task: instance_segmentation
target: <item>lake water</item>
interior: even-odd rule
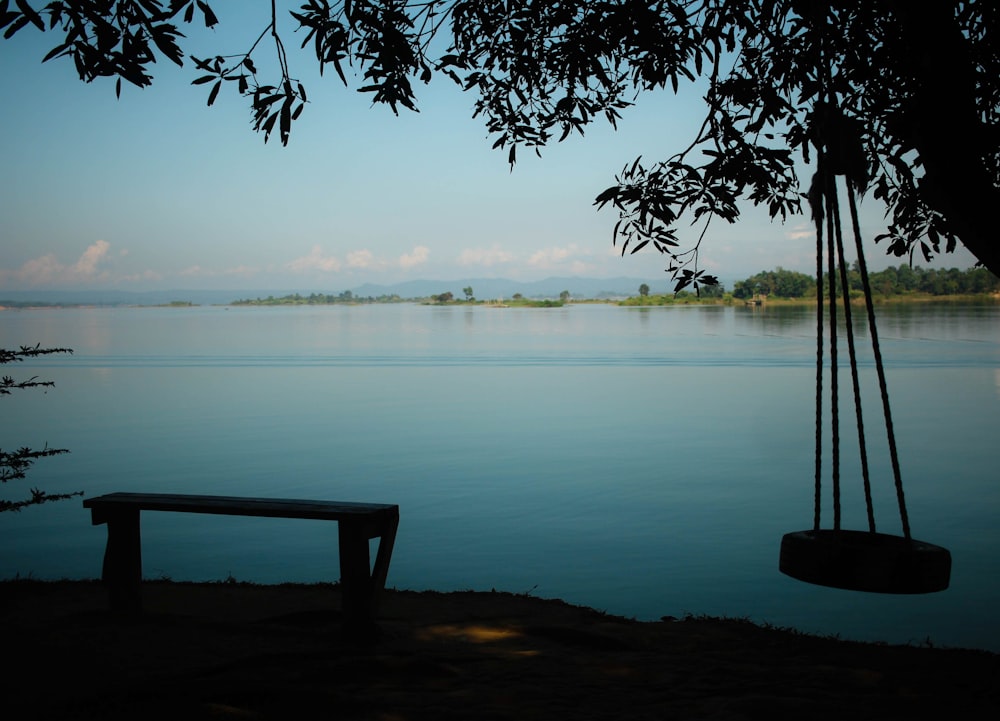
[[[39,461],[28,482],[52,492],[82,490],[89,496],[120,490],[296,497],[399,503],[402,519],[388,583],[396,588],[501,590],[553,597],[640,619],[697,614],[733,616],[847,638],[1000,649],[1000,479],[996,460],[1000,407],[1000,306],[908,305],[880,310],[880,331],[913,536],[949,548],[955,561],[950,589],[925,596],[882,596],[815,587],[777,572],[780,536],[812,526],[814,442],[814,310],[805,308],[567,306],[556,310],[400,304],[367,306],[44,309],[0,313],[1,345],[71,346],[77,352],[6,367],[4,373],[55,380],[55,389],[20,392],[1,399],[0,437],[7,446],[68,447],[73,453]],[[143,518],[144,574],[181,580],[328,581],[338,577],[334,523],[148,513]],[[99,575],[106,534],[75,499],[0,517],[0,577],[89,578]],[[870,350],[860,360],[879,531],[900,533]],[[852,408],[846,395],[842,409],[844,526],[865,529]]]

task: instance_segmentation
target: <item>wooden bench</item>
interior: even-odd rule
[[[103,579],[109,590],[112,611],[135,614],[141,611],[141,582],[142,574],[140,524],[140,511],[159,511],[338,521],[339,549],[344,628],[351,634],[366,633],[375,627],[379,596],[384,587],[398,524],[399,512],[397,505],[288,499],[143,493],[113,493],[84,500],[83,507],[91,509],[93,525],[108,524],[108,537],[103,566]],[[374,566],[370,566],[369,539],[380,538]]]

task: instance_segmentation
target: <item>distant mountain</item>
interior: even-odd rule
[[[168,304],[172,302],[189,302],[202,305],[226,305],[236,300],[286,296],[296,293],[307,295],[313,293],[338,294],[346,290],[359,297],[377,297],[387,295],[397,295],[404,299],[419,298],[450,292],[457,298],[464,298],[463,289],[470,286],[476,299],[510,298],[517,292],[528,298],[557,298],[564,289],[572,298],[587,299],[621,298],[637,294],[640,285],[646,283],[654,294],[671,291],[672,286],[666,277],[655,280],[625,277],[607,278],[553,277],[542,280],[527,282],[498,278],[478,278],[455,280],[416,280],[393,284],[364,284],[353,288],[238,290],[189,290],[125,291],[116,290],[42,291],[0,291],[0,306],[7,304],[94,305],[99,306],[141,305],[146,306]]]
[[[146,306],[162,305],[174,302],[189,302],[202,305],[220,304],[225,305],[236,299],[286,295],[297,291],[272,290],[258,291],[204,290],[130,291],[108,290],[50,291],[10,291],[0,290],[0,306],[12,303],[32,303],[52,305],[84,305],[107,306],[139,305]]]

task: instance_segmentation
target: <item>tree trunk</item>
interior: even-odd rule
[[[898,22],[899,38],[895,53],[902,76],[911,80],[907,124],[911,130],[910,144],[918,151],[925,173],[920,182],[921,196],[927,204],[945,217],[947,225],[975,257],[994,274],[1000,275],[1000,249],[996,224],[997,213],[1000,208],[1000,192],[994,172],[987,166],[985,155],[994,144],[992,137],[997,132],[983,123],[976,102],[975,62],[955,17],[954,4],[946,2],[915,3],[910,0],[888,0],[887,5]]]

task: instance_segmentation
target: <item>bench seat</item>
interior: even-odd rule
[[[109,589],[112,609],[124,613],[141,612],[141,544],[139,519],[141,511],[155,511],[338,521],[338,532],[343,610],[345,629],[353,633],[363,633],[374,627],[379,596],[384,587],[399,519],[398,505],[297,499],[118,492],[84,500],[83,506],[91,510],[93,525],[108,524],[108,537],[102,576]],[[374,566],[370,564],[369,539],[380,538]]]

